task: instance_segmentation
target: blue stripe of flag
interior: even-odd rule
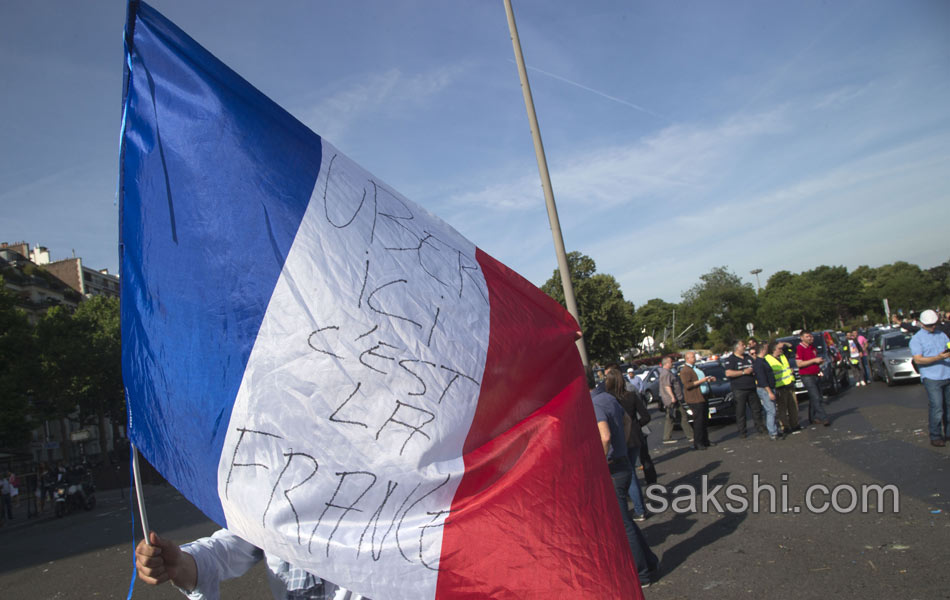
[[[131,71],[123,146],[121,205],[121,249],[123,372],[129,406],[130,437],[143,454],[169,481],[218,524],[226,525],[217,490],[218,464],[234,400],[270,298],[305,211],[320,167],[321,149],[319,137],[235,73],[147,4],[138,3],[130,54]]]

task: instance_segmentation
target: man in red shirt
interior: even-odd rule
[[[814,336],[808,332],[802,332],[801,337],[801,342],[796,349],[796,361],[803,384],[809,396],[809,403],[808,407],[809,419],[812,424],[831,425],[825,410],[823,399],[818,380],[821,375],[821,366],[824,362],[823,358],[817,356],[813,346]]]

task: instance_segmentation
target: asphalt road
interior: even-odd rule
[[[660,481],[682,505],[690,498],[683,483],[701,490],[703,475],[709,488],[738,484],[751,485],[756,474],[762,483],[780,484],[787,475],[788,511],[717,511],[682,514],[667,509],[640,524],[647,539],[661,559],[662,578],[644,592],[647,599],[710,598],[759,598],[800,600],[809,598],[916,599],[950,598],[950,448],[931,448],[926,431],[926,396],[917,384],[888,388],[878,383],[847,391],[829,404],[831,427],[809,427],[785,440],[772,442],[764,435],[740,441],[732,424],[713,424],[710,438],[718,444],[706,452],[690,451],[684,440],[675,445],[658,445],[663,417],[657,417],[651,441]],[[129,501],[116,491],[101,494],[95,510],[58,519],[43,517],[28,521],[20,517],[0,531],[0,592],[5,599],[55,599],[126,598],[132,574],[132,518]],[[147,493],[151,526],[173,540],[187,541],[217,528],[170,487],[148,486]],[[805,489],[819,483],[831,490],[840,485],[895,484],[899,490],[899,509],[893,512],[893,493],[881,502],[871,495],[871,511],[813,513],[804,505]],[[224,584],[222,598],[269,598],[262,565],[243,578]],[[167,585],[158,588],[136,583],[133,599],[182,598]],[[839,506],[850,504],[850,494],[838,493]],[[730,501],[722,487],[716,497],[721,505]],[[830,499],[820,492],[812,497],[818,505]],[[768,492],[758,495],[766,505]]]

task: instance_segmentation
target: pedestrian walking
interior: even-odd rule
[[[756,385],[753,367],[753,359],[746,351],[745,343],[741,339],[735,343],[732,354],[721,360],[725,370],[725,375],[730,381],[731,388],[736,404],[736,420],[738,432],[741,438],[747,438],[747,424],[746,407],[748,406],[751,411],[756,432],[763,433],[767,432],[762,415],[762,409],[756,391]]]
[[[921,381],[927,393],[929,404],[928,420],[930,441],[933,446],[944,447],[950,436],[950,385],[950,337],[935,328],[939,320],[934,310],[925,310],[920,316],[921,329],[912,337],[909,344],[913,359],[920,372]]]
[[[806,331],[801,334],[801,342],[796,349],[796,361],[803,384],[809,396],[808,414],[811,424],[829,426],[830,422],[827,415],[818,379],[821,375],[821,366],[824,362],[823,358],[817,356],[813,346],[814,338],[812,334]]]

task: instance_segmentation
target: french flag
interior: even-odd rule
[[[441,221],[369,173],[263,95],[147,4],[132,2],[126,32],[126,74],[120,183],[123,368],[131,439],[148,461],[211,519],[273,555],[363,595],[381,600],[439,598],[642,598],[598,436],[590,398],[574,342],[577,324],[558,304]]]

